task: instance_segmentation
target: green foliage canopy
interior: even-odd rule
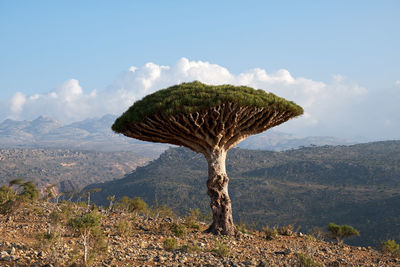
[[[328,226],[328,230],[330,235],[330,238],[335,238],[339,241],[341,241],[345,238],[353,236],[358,236],[360,235],[359,231],[351,226],[347,225],[336,225],[336,224],[331,222]]]
[[[184,83],[160,90],[152,94],[148,95],[141,100],[136,102],[120,117],[115,122],[112,127],[113,131],[120,133],[124,132],[126,125],[134,123],[139,123],[145,118],[152,115],[159,114],[165,116],[171,116],[181,113],[188,114],[204,110],[229,102],[233,102],[243,106],[251,106],[282,111],[290,111],[294,117],[303,114],[303,109],[291,101],[286,100],[271,93],[266,93],[263,89],[256,90],[250,87],[244,86],[222,85],[207,85],[197,81],[188,83]]]

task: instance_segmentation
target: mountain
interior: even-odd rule
[[[60,148],[101,151],[133,151],[146,157],[155,158],[168,147],[168,145],[148,143],[118,135],[112,132],[111,127],[117,116],[110,115],[106,115],[101,118],[87,119],[86,120],[66,125],[54,119],[48,117],[42,116],[32,121],[15,121],[8,119],[0,124],[0,147],[7,148],[12,148],[16,147],[23,148]]]
[[[349,240],[350,244],[378,246],[381,241],[388,238],[400,240],[400,159],[400,141],[386,141],[346,146],[334,146],[310,147],[280,152],[234,149],[228,153],[227,164],[227,172],[230,178],[229,190],[232,201],[233,212],[235,221],[255,224],[259,227],[266,225],[284,225],[294,223],[302,227],[302,231],[307,231],[316,226],[325,228],[328,223],[349,224],[360,230],[362,236]],[[180,214],[185,214],[188,209],[198,208],[203,212],[209,213],[209,198],[206,192],[207,166],[203,156],[182,148],[171,148],[146,166],[137,168],[134,172],[118,180],[90,185],[86,188],[99,188],[103,190],[92,196],[98,204],[107,205],[106,196],[115,195],[119,198],[125,195],[132,197],[139,196],[149,203],[167,204]]]
[[[294,135],[286,133],[281,132],[273,129],[267,131],[257,135],[254,135],[249,137],[238,145],[239,148],[262,150],[281,151],[285,150],[311,146],[336,145],[349,145],[357,143],[353,141],[334,137],[326,136],[319,136],[301,137]]]
[[[86,150],[107,151],[134,151],[148,157],[156,158],[158,156],[170,146],[168,145],[145,142],[118,135],[112,132],[111,127],[117,116],[112,115],[106,115],[100,118],[92,118],[66,125],[54,119],[45,116],[41,116],[33,121],[16,121],[8,119],[0,124],[0,147],[9,148],[17,147],[24,148],[62,148]],[[267,150],[279,151],[313,145],[347,145],[352,143],[348,140],[344,140],[332,137],[309,137],[303,138],[273,130],[273,129],[264,133],[250,137],[238,145],[238,147],[250,149]]]

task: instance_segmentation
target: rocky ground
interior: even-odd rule
[[[100,228],[104,235],[103,239],[106,249],[102,251],[98,250],[91,264],[95,266],[400,266],[400,258],[389,254],[384,254],[371,248],[356,247],[321,241],[309,235],[295,233],[289,236],[278,235],[269,241],[263,232],[252,231],[248,233],[243,233],[236,237],[222,237],[201,233],[207,226],[203,223],[198,223],[200,229],[193,229],[189,227],[182,233],[171,231],[172,225],[184,225],[184,219],[146,215],[136,215],[122,211],[117,212],[101,211],[101,223]],[[55,223],[51,216],[53,210],[61,210],[61,206],[44,202],[20,208],[11,215],[0,215],[0,266],[81,266],[83,253],[82,238],[61,223]],[[50,228],[53,232],[53,238],[42,237]],[[169,247],[166,243],[167,239],[172,242]]]

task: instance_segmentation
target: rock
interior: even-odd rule
[[[241,262],[241,264],[247,267],[250,266],[256,266],[256,263],[254,261],[248,260],[249,261],[245,261]]]
[[[274,252],[276,256],[277,255],[285,255],[285,256],[290,254],[291,252],[291,250],[287,248],[288,249],[286,249],[283,251],[278,251]]]

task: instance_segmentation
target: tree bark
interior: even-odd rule
[[[211,207],[213,215],[213,222],[206,231],[214,234],[231,235],[235,235],[237,231],[233,222],[231,202],[228,192],[228,185],[229,179],[226,173],[225,163],[227,151],[221,149],[213,151],[207,155],[205,155],[208,163],[208,169],[209,175],[207,183],[208,193],[211,199],[210,207]]]

